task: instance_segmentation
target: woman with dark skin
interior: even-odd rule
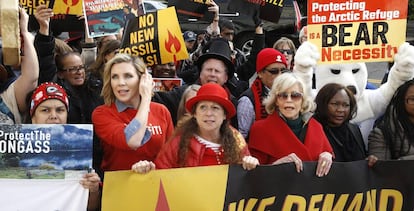
[[[382,119],[371,132],[368,138],[368,145],[369,157],[374,161],[369,164],[374,164],[376,160],[391,160],[414,159],[414,146],[413,148],[414,140],[414,80],[412,79],[403,84],[398,88],[390,102]]]
[[[335,156],[334,161],[344,162],[349,161],[364,160],[366,156],[366,152],[362,136],[358,126],[349,122],[356,114],[357,110],[356,100],[352,92],[344,86],[336,83],[330,83],[320,89],[315,99],[317,106],[314,117],[316,119],[320,122],[329,141],[334,151]]]

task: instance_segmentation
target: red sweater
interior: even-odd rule
[[[200,143],[194,136],[190,141],[190,143],[186,160],[185,167],[206,166],[211,165],[228,164],[223,161],[224,155],[221,146],[220,149],[221,153],[216,157],[215,153],[212,149],[207,149],[205,144]],[[180,140],[180,136],[178,136],[173,139],[165,144],[155,160],[155,164],[157,169],[161,169],[176,168],[180,167],[178,163],[178,153]],[[245,156],[250,155],[247,145],[242,136],[238,131],[234,129],[233,132],[238,143],[238,147],[240,148],[240,153],[242,159]],[[216,162],[218,157],[220,159],[220,163]]]
[[[319,159],[319,155],[323,152],[328,152],[333,153],[333,151],[321,125],[315,119],[311,118],[308,122],[308,127],[306,132],[305,139],[303,143],[299,140],[283,119],[282,119],[276,111],[265,119],[261,120],[255,122],[250,130],[249,147],[251,154],[259,160],[260,164],[271,164],[275,161],[294,152],[302,161],[316,161]]]
[[[136,115],[137,111],[138,110],[129,108],[119,113],[114,103],[110,106],[103,105],[96,108],[92,115],[92,119],[95,131],[101,142],[103,150],[103,158],[101,166],[104,171],[121,170],[129,170],[133,164],[141,160],[148,160],[153,161],[163,145],[172,134],[174,128],[173,125],[170,113],[164,105],[152,102],[150,103],[150,112],[148,117],[147,128],[151,133],[151,137],[149,141],[135,150],[131,149],[127,144],[124,129]]]

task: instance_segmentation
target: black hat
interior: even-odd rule
[[[231,79],[234,75],[235,69],[231,59],[231,50],[229,44],[227,40],[223,38],[218,38],[210,40],[204,47],[203,50],[203,54],[199,57],[197,61],[197,65],[200,71],[201,71],[201,67],[203,63],[207,60],[211,58],[218,59],[224,62],[227,67],[228,80],[229,79]]]

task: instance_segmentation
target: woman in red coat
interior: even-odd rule
[[[278,164],[291,162],[295,163],[297,171],[300,172],[303,168],[302,161],[318,161],[316,175],[320,177],[325,175],[329,172],[332,162],[333,151],[321,125],[316,120],[311,117],[313,113],[310,113],[314,106],[313,102],[304,91],[304,83],[292,73],[284,73],[275,79],[268,97],[264,101],[265,107],[269,115],[266,119],[255,122],[251,129],[249,148],[253,156],[258,157],[260,164]]]
[[[251,156],[247,146],[242,136],[238,131],[231,128],[229,124],[230,118],[234,116],[236,112],[235,107],[229,99],[226,91],[219,84],[209,83],[201,86],[196,96],[187,101],[186,106],[187,110],[191,113],[192,117],[183,123],[181,127],[177,129],[175,137],[164,145],[157,157],[154,163],[144,160],[132,165],[132,170],[139,173],[145,173],[156,168],[161,169],[170,168],[202,166],[228,164],[242,164],[244,168],[249,170],[254,168],[259,164],[257,159]]]

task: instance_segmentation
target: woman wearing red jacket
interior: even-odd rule
[[[236,112],[235,107],[229,99],[227,92],[220,85],[212,83],[207,83],[200,88],[196,96],[187,101],[186,106],[187,110],[191,112],[192,117],[183,123],[181,127],[177,129],[175,138],[165,144],[158,155],[154,163],[144,160],[132,165],[132,170],[139,173],[145,173],[156,168],[161,169],[170,168],[202,166],[228,164],[242,164],[244,168],[249,170],[254,168],[259,164],[256,158],[251,157],[246,144],[240,133],[230,127],[229,122],[230,118],[234,116]]]
[[[322,127],[316,120],[312,118],[312,113],[310,113],[314,106],[313,102],[304,91],[304,83],[292,73],[284,73],[275,79],[268,97],[264,100],[265,108],[269,115],[266,119],[256,121],[251,128],[249,143],[249,149],[254,157],[258,157],[260,164],[279,164],[283,163],[294,162],[298,173],[303,169],[302,161],[318,161],[316,175],[320,177],[328,174],[332,163],[333,150],[324,132]]]

